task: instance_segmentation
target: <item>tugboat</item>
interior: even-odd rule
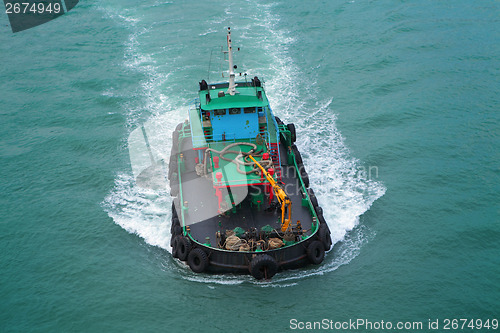
[[[173,144],[170,157],[168,175],[173,201],[172,205],[171,244],[173,257],[186,262],[193,272],[238,273],[250,274],[257,279],[271,279],[278,271],[310,265],[319,265],[332,245],[330,231],[313,190],[309,185],[309,178],[296,145],[296,132],[294,124],[285,124],[273,114],[261,80],[257,77],[236,82],[236,76],[232,50],[231,31],[227,28],[227,56],[229,64],[229,82],[215,83],[199,82],[198,98],[194,100],[188,111],[188,119],[178,125],[173,133]]]

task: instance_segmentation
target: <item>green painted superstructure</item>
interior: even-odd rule
[[[199,98],[201,105],[201,109],[210,111],[217,109],[239,108],[252,107],[265,107],[269,105],[264,89],[261,87],[237,87],[238,94],[232,95],[227,94],[227,86],[224,88],[219,88],[217,89],[215,85],[213,90],[209,84],[209,90],[204,90],[199,92]],[[221,91],[225,95],[221,97],[218,96]],[[262,98],[257,97],[260,91]],[[210,100],[207,99],[206,95],[210,95]]]

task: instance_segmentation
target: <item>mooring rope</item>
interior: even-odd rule
[[[207,176],[207,162],[209,159],[209,153],[213,152],[219,155],[220,158],[226,161],[236,164],[238,173],[247,175],[253,173],[260,173],[258,166],[252,161],[248,162],[247,160],[249,155],[256,157],[262,157],[262,149],[256,153],[257,145],[247,142],[237,142],[229,145],[220,151],[218,151],[212,148],[206,148],[205,153],[202,174],[203,176]],[[230,148],[241,145],[248,146],[252,147],[249,152],[230,150]],[[263,160],[259,162],[266,170],[272,167],[273,163],[271,159],[267,160]],[[246,166],[252,166],[252,171],[242,171],[240,168],[241,165]],[[238,155],[233,159],[231,159],[224,156],[226,154],[232,154],[230,153]],[[240,160],[241,157],[244,160]]]

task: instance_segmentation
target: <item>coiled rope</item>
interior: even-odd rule
[[[260,247],[260,249],[265,251],[280,248],[286,244],[279,238],[270,238],[267,242],[264,240],[258,240],[250,239],[249,241],[240,238],[234,235],[230,235],[232,236],[227,237],[224,243],[223,248],[234,251],[250,251],[256,249]]]
[[[202,170],[197,169],[197,173],[201,176],[207,176],[207,162],[209,159],[209,153],[213,152],[219,155],[220,158],[226,161],[231,162],[236,164],[238,173],[247,175],[253,173],[260,173],[260,170],[257,165],[253,162],[248,160],[248,155],[252,155],[254,157],[262,157],[262,150],[257,152],[256,153],[257,145],[247,142],[238,142],[230,144],[220,151],[218,151],[212,148],[207,148],[205,151],[203,166]],[[249,152],[238,151],[234,150],[229,150],[236,146],[250,146],[251,148]],[[273,164],[272,160],[263,160],[259,162],[265,169],[271,168]],[[242,171],[240,168],[241,165],[246,166],[252,166],[252,171]],[[227,154],[236,154],[237,156],[233,159],[223,156]]]

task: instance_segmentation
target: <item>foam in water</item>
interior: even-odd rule
[[[253,283],[265,287],[284,287],[294,285],[301,279],[333,271],[355,258],[363,244],[373,237],[374,233],[364,226],[358,226],[360,216],[369,209],[373,202],[386,193],[383,185],[366,177],[360,170],[360,162],[351,156],[335,124],[335,118],[331,109],[332,96],[317,96],[310,90],[311,82],[306,86],[299,80],[303,75],[288,53],[288,49],[295,41],[289,36],[287,30],[279,30],[279,17],[271,12],[272,5],[259,5],[258,13],[250,17],[252,23],[237,30],[241,32],[240,44],[253,43],[269,57],[269,66],[259,70],[269,79],[266,83],[267,94],[274,112],[286,122],[294,122],[297,127],[298,146],[303,156],[304,162],[320,204],[323,208],[325,218],[329,225],[334,243],[338,243],[319,267],[312,267],[280,273],[269,283],[256,282],[251,276],[194,274],[182,263],[172,265],[170,261],[166,262],[165,270],[177,270],[187,280],[213,284],[228,284]],[[165,98],[164,83],[169,82],[169,75],[159,72],[153,55],[142,53],[139,38],[148,31],[138,27],[134,18],[126,18],[125,22],[131,22],[131,33],[126,51],[124,66],[145,74],[147,79],[140,83],[140,99],[137,104],[123,106],[130,109],[129,125],[137,127],[145,113],[151,115],[148,124],[154,124],[154,130],[149,131],[150,140],[158,140],[169,151],[171,146],[171,134],[176,125],[187,116],[179,112],[170,112],[165,115],[165,110],[186,110],[180,96],[175,99],[175,88],[169,88],[169,96],[174,96],[174,100]],[[131,171],[119,173],[115,181],[115,187],[102,203],[111,218],[124,229],[141,237],[149,244],[170,250],[170,240],[171,200],[167,188],[163,191],[146,191],[135,186]],[[215,32],[210,28],[199,34],[206,35]],[[226,11],[226,19],[220,20],[219,24],[228,20],[230,15]],[[250,61],[250,66],[259,69],[256,63]]]

